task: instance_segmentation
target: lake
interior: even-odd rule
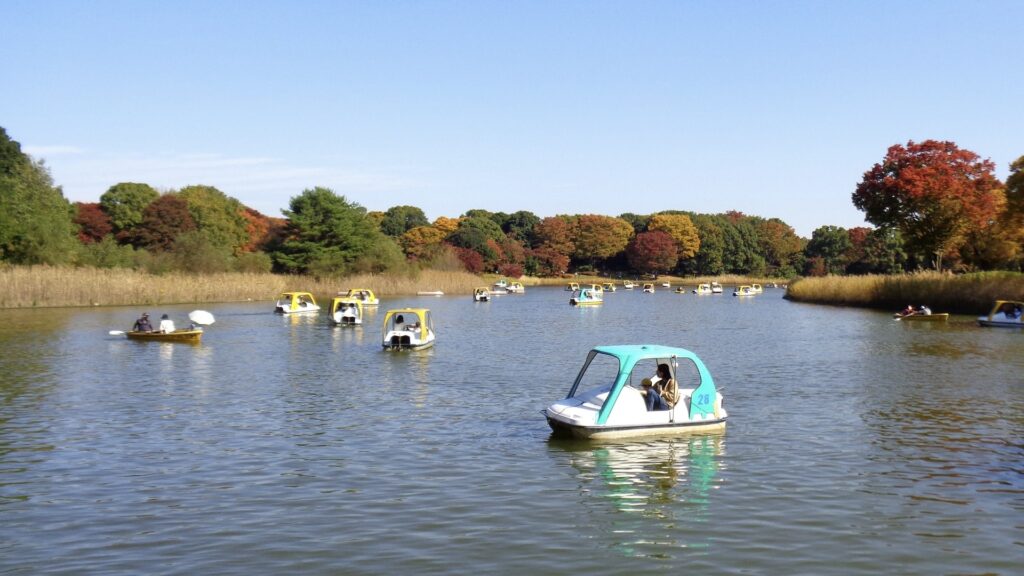
[[[971,317],[951,317],[949,324],[897,322],[883,312],[789,303],[778,288],[752,298],[684,294],[622,291],[606,295],[604,307],[572,308],[563,289],[534,288],[475,304],[470,296],[385,298],[361,328],[331,326],[326,315],[287,318],[271,313],[273,302],[151,307],[0,311],[0,574],[372,574],[389,573],[616,574],[683,569],[695,574],[1019,574],[1024,561],[1024,333],[978,327]],[[725,398],[730,420],[723,433],[597,444],[553,439],[540,410],[565,395],[591,347],[626,343],[655,343],[689,348],[703,358]],[[133,342],[106,332],[128,329],[139,312],[168,313],[180,323],[197,307],[217,316],[200,345]],[[433,311],[438,343],[429,351],[382,352],[380,323],[388,307],[427,306]]]

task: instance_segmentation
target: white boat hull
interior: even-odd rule
[[[652,424],[633,426],[624,425],[620,426],[586,426],[568,423],[553,417],[545,411],[548,423],[555,434],[570,436],[574,438],[595,440],[608,439],[638,438],[648,436],[660,436],[704,432],[723,431],[726,426],[726,419],[696,422],[677,422],[662,424]]]
[[[435,336],[432,331],[428,331],[426,338],[421,339],[419,329],[410,331],[408,330],[394,330],[387,333],[384,338],[382,343],[384,350],[419,350],[431,347],[434,343]]]
[[[311,313],[318,313],[321,307],[317,305],[310,306],[306,306],[293,310],[287,305],[277,305],[274,312],[289,315]]]
[[[587,392],[577,397],[561,400],[542,410],[553,433],[586,439],[601,439],[624,438],[723,430],[728,416],[722,405],[722,395],[717,393],[715,415],[700,419],[690,420],[687,408],[692,389],[680,390],[683,398],[672,410],[647,411],[639,391],[632,388],[625,388],[620,395],[615,407],[605,424],[596,424],[598,415],[608,393],[607,389]]]

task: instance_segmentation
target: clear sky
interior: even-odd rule
[[[348,2],[0,0],[0,125],[34,157],[43,158],[70,201],[96,201],[109,186],[122,181],[146,182],[164,191],[192,184],[209,184],[272,217],[307,187],[326,186],[373,211],[403,204],[420,206],[431,219],[477,208],[508,212],[527,209],[543,217],[562,213],[643,214],[669,209],[714,213],[730,210],[783,219],[805,237],[820,225],[865,225],[850,199],[854,187],[891,144],[930,139],[950,140],[995,162],[1003,179],[1011,161],[1024,154],[1024,82],[1019,64],[1024,53],[1024,1],[669,1],[382,1]]]

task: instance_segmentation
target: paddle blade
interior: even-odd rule
[[[188,316],[189,319],[196,324],[203,325],[212,325],[215,321],[214,316],[209,312],[201,310],[196,310],[191,312]]]
[[[107,333],[112,336],[124,335],[125,333],[124,331],[116,330],[111,330]]]

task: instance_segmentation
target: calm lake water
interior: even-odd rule
[[[790,303],[776,289],[751,299],[618,290],[598,309],[573,308],[560,288],[528,288],[526,293],[474,304],[469,296],[386,299],[361,328],[333,327],[326,318],[272,315],[272,302],[202,306],[218,318],[200,345],[140,343],[106,335],[109,329],[127,329],[143,308],[0,310],[0,574],[349,574],[410,573],[595,574],[660,573],[674,567],[695,574],[1020,574],[1024,563],[1024,333],[977,327],[970,317],[953,317],[947,325],[898,322],[879,312]],[[656,343],[690,348],[704,359],[724,395],[731,418],[724,434],[598,444],[553,440],[540,410],[565,395],[591,346],[624,343]],[[428,306],[434,313],[438,344],[427,352],[385,353],[380,348],[380,322],[387,307]],[[194,306],[148,307],[150,314],[171,313],[180,323]]]

